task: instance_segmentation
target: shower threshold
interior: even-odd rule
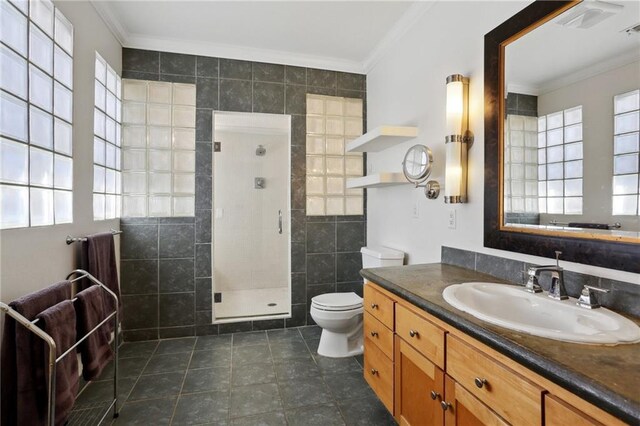
[[[213,304],[214,314],[215,318],[214,323],[224,323],[251,320],[261,320],[285,318],[289,318],[291,309],[289,287],[278,287],[276,288],[264,288],[258,289],[222,291],[222,302]]]

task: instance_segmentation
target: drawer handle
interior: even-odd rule
[[[378,308],[378,304],[374,303],[371,303],[371,307],[372,309],[376,309]]]
[[[444,412],[452,407],[451,403],[445,402],[447,401],[441,401],[440,405],[443,410]]]
[[[410,330],[409,333],[410,337],[419,337],[419,332],[414,330]]]
[[[371,374],[374,375],[378,375],[378,370],[377,370],[373,368],[371,370]]]
[[[372,337],[376,337],[378,336],[378,332],[374,331],[371,331],[370,333]]]
[[[435,391],[432,390],[430,393],[430,396],[432,400],[435,400],[441,397],[441,395]]]
[[[488,383],[486,379],[477,377],[474,381],[476,386],[479,388],[482,388]]]

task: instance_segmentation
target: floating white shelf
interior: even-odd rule
[[[347,146],[347,152],[376,152],[381,151],[387,148],[416,137],[418,133],[418,127],[388,126],[380,126],[350,142]]]
[[[373,188],[390,186],[406,184],[410,184],[402,173],[384,172],[381,173],[373,174],[357,178],[349,178],[346,185],[348,189],[361,188]]]

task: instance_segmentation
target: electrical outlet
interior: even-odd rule
[[[412,208],[412,218],[417,219],[419,218],[419,205],[417,200],[415,200],[413,205]]]
[[[456,210],[450,210],[449,212],[448,223],[448,227],[451,229],[456,229]]]

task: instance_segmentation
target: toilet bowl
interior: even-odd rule
[[[327,293],[313,297],[310,310],[311,316],[318,326],[322,327],[322,333],[317,352],[321,355],[336,358],[358,355],[363,353],[363,299],[355,293]],[[361,249],[363,268],[403,265],[404,253],[387,247],[364,247]]]
[[[311,316],[318,326],[322,327],[322,332],[317,352],[323,356],[338,358],[363,354],[363,299],[356,294],[352,293],[327,293],[313,297],[310,312]]]

